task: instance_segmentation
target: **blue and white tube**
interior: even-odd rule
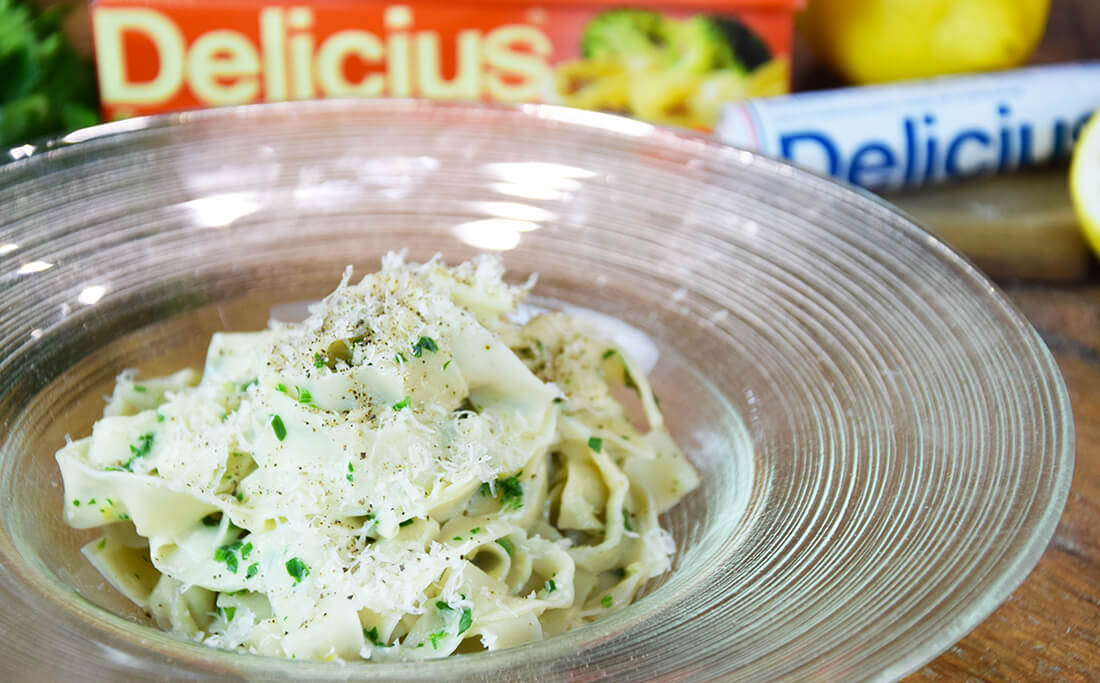
[[[722,142],[759,151],[872,190],[885,190],[1001,173],[1040,165],[1068,155],[1083,125],[1100,106],[1100,61],[1035,67],[987,74],[949,77],[899,84],[802,93],[726,104],[715,134]]]

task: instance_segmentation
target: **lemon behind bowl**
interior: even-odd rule
[[[1087,241],[1095,254],[1100,255],[1100,111],[1090,119],[1083,129],[1075,146],[1069,173],[1070,192],[1078,223]]]
[[[817,56],[843,77],[854,83],[866,84],[939,75],[1010,68],[1022,64],[1033,52],[1044,31],[1051,0],[811,0],[799,19],[799,30]]]

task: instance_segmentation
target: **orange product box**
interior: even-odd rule
[[[646,120],[707,130],[713,127],[723,102],[788,92],[793,14],[802,0],[691,0],[687,2],[591,0],[450,2],[427,0],[403,4],[368,0],[319,0],[309,3],[274,0],[92,0],[91,11],[99,84],[106,119],[203,107],[299,99],[384,96],[503,102],[545,102],[625,114]]]

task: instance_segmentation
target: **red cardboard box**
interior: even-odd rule
[[[90,7],[104,117],[112,118],[201,107],[311,98],[391,96],[505,102],[545,102],[623,113],[651,121],[707,129],[714,125],[721,102],[787,92],[793,14],[799,0],[738,0],[671,3],[562,0],[538,3],[486,0],[468,3],[428,1],[399,4],[372,1],[322,0],[307,4],[267,0],[95,0]]]

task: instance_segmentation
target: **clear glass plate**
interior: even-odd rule
[[[1021,314],[969,263],[881,201],[766,158],[626,119],[551,107],[500,109],[391,100],[264,105],[125,121],[82,131],[0,169],[0,678],[19,680],[267,679],[712,679],[891,679],[916,669],[972,629],[1023,580],[1046,546],[1065,501],[1072,472],[1073,436],[1067,394],[1051,356]],[[441,253],[452,263],[484,250],[499,250],[516,280],[538,271],[540,297],[596,311],[644,332],[653,343],[654,381],[674,432],[704,476],[703,486],[667,517],[680,549],[674,571],[634,605],[587,628],[519,648],[413,665],[294,663],[213,650],[160,633],[106,585],[76,550],[85,537],[61,522],[61,488],[53,454],[67,435],[86,435],[117,372],[128,366],[152,373],[199,361],[213,330],[262,328],[273,306],[319,296],[335,286],[346,263],[367,273],[387,250],[402,248],[417,260]]]

